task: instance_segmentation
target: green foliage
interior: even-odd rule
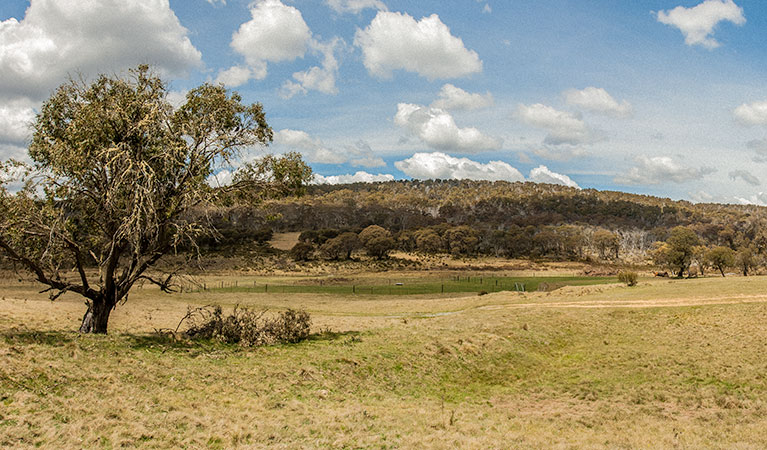
[[[735,252],[728,247],[722,246],[717,246],[707,251],[705,255],[705,259],[710,266],[720,271],[723,278],[725,275],[724,268],[731,267],[735,264]]]
[[[353,251],[360,247],[360,241],[356,233],[350,232],[346,232],[327,240],[320,248],[320,250],[327,258],[335,260],[343,257],[346,259],[350,259]]]
[[[665,262],[669,267],[674,268],[679,277],[683,276],[684,272],[688,270],[692,260],[693,253],[693,249],[700,244],[700,240],[696,233],[690,228],[680,226],[672,229],[669,236],[666,241],[665,258]]]
[[[232,179],[236,187],[236,196],[239,200],[254,203],[261,201],[267,198],[281,198],[291,196],[300,197],[306,193],[306,186],[312,179],[312,169],[303,160],[301,155],[296,152],[290,152],[280,156],[269,154],[239,168]]]
[[[611,231],[600,229],[594,233],[592,238],[595,246],[598,250],[599,254],[602,259],[607,259],[608,257],[617,259],[619,254],[620,244],[619,237]]]
[[[0,248],[10,260],[27,270],[40,282],[50,287],[54,298],[64,292],[74,292],[87,298],[88,310],[81,326],[81,331],[105,333],[110,312],[139,279],[148,279],[168,291],[171,278],[153,279],[145,274],[162,256],[184,243],[194,247],[198,237],[211,231],[206,221],[190,220],[192,209],[209,203],[216,197],[205,180],[221,164],[231,161],[243,148],[267,144],[273,138],[261,104],[243,105],[238,93],[229,93],[224,87],[205,84],[189,92],[183,105],[175,110],[167,100],[167,85],[145,66],[140,66],[124,78],[101,75],[92,83],[73,80],[59,87],[43,105],[36,118],[29,153],[32,163],[26,168],[30,176],[26,188],[16,194],[0,190]],[[88,279],[86,267],[99,266],[99,279]],[[78,278],[67,277],[62,273],[73,268]]]
[[[744,247],[739,249],[735,255],[735,259],[734,263],[742,272],[744,276],[748,276],[750,272],[756,268],[759,264],[759,259],[756,253],[752,247]]]
[[[386,257],[390,251],[394,249],[396,244],[388,230],[376,225],[372,225],[359,232],[359,240],[369,256],[379,259],[382,259]]]

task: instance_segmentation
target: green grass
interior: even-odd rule
[[[359,280],[359,284],[348,281],[339,281],[316,279],[305,279],[300,283],[289,284],[279,281],[245,281],[241,282],[234,280],[206,283],[202,286],[185,286],[184,292],[263,293],[300,293],[350,295],[419,295],[449,293],[468,293],[514,291],[550,291],[566,286],[581,286],[613,283],[617,282],[617,277],[506,277],[463,276],[439,279],[429,278],[408,278],[401,281],[396,279],[388,280]]]

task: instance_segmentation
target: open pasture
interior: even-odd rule
[[[108,337],[73,333],[84,310],[83,301],[68,295],[53,304],[32,289],[8,280],[0,290],[0,447],[7,448],[519,448],[543,447],[764,448],[767,444],[767,321],[767,277],[684,280],[643,280],[635,289],[616,284],[565,287],[552,292],[402,295],[342,295],[327,293],[259,293],[222,290],[166,295],[146,286],[115,310]],[[242,305],[275,310],[290,307],[307,309],[313,316],[314,337],[300,344],[247,349],[210,342],[198,344],[158,337],[155,328],[174,328],[188,307],[205,304]]]

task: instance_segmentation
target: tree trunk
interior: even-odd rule
[[[108,321],[111,312],[113,308],[109,303],[102,298],[88,303],[88,309],[83,317],[81,326],[79,330],[82,333],[107,334]]]

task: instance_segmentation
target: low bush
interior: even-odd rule
[[[628,286],[635,286],[638,282],[638,275],[636,272],[624,271],[620,271],[618,274],[618,281],[624,283]]]
[[[309,315],[306,311],[289,309],[274,316],[267,316],[267,310],[257,311],[237,305],[229,315],[225,314],[220,306],[215,305],[194,309],[190,309],[182,321],[188,322],[188,328],[183,334],[192,339],[207,339],[216,340],[227,343],[236,343],[247,347],[268,345],[280,343],[296,343],[305,339],[309,336],[311,320]]]

